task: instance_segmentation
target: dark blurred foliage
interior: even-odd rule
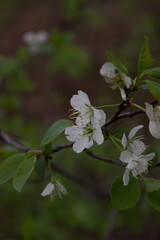
[[[108,50],[114,53],[128,68],[130,73],[135,77],[137,58],[145,35],[149,36],[151,48],[157,66],[160,62],[159,53],[160,25],[159,17],[160,1],[129,0],[106,1],[62,0],[58,1],[48,0],[25,0],[21,1],[15,0],[0,0],[0,82],[1,86],[0,103],[0,113],[1,129],[5,130],[24,144],[34,147],[39,146],[42,137],[49,126],[56,120],[62,118],[68,118],[70,106],[69,101],[72,95],[81,89],[89,95],[91,102],[95,105],[99,105],[117,103],[121,101],[119,92],[110,89],[99,74],[100,67],[107,59],[105,53]],[[160,238],[159,223],[160,219],[159,213],[152,209],[146,199],[142,197],[141,202],[133,209],[118,212],[111,208],[110,200],[99,198],[60,174],[56,174],[62,181],[70,194],[62,200],[57,199],[52,202],[47,198],[42,198],[40,194],[49,180],[43,180],[34,175],[21,194],[17,193],[9,184],[1,185],[0,190],[1,194],[0,207],[1,214],[0,218],[1,222],[0,239],[9,240],[23,239],[28,240],[54,239],[58,240],[77,239],[89,240],[108,239],[152,239],[156,240]],[[108,189],[114,178],[123,173],[124,169],[91,159],[83,153],[77,155],[70,148],[55,154],[54,161],[80,175]],[[22,40],[22,35],[28,31],[38,31],[45,30],[50,34],[50,40],[41,50],[40,55],[30,56],[25,45]],[[93,146],[95,152],[114,159],[118,159],[119,153],[110,142],[106,141],[101,147]],[[128,129],[144,121],[144,117],[140,116],[133,119],[119,122]],[[1,144],[1,161],[16,151],[12,147]],[[136,98],[142,102],[153,98],[149,95],[145,95],[143,90]],[[53,144],[67,142],[62,135]],[[148,143],[154,142],[149,137],[148,129],[146,133]],[[113,113],[114,109],[107,111],[107,118]],[[112,132],[117,124],[113,124]]]

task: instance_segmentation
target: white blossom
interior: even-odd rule
[[[29,31],[24,34],[22,38],[24,42],[28,45],[28,50],[30,54],[34,55],[38,54],[40,50],[40,46],[48,41],[49,36],[47,32],[45,31],[40,31],[36,33],[36,32]]]
[[[124,186],[128,185],[129,181],[129,174],[131,170],[132,175],[136,178],[138,177],[136,176],[141,176],[142,174],[147,172],[148,168],[149,161],[153,159],[155,155],[155,153],[151,153],[146,155],[142,155],[136,156],[137,155],[127,156],[126,154],[126,160],[123,156],[123,162],[128,163],[126,167],[126,170],[123,176],[123,180]]]
[[[78,153],[82,152],[85,148],[89,148],[93,145],[93,141],[94,141],[99,145],[103,143],[104,139],[101,128],[101,126],[105,123],[102,121],[100,126],[97,122],[92,124],[90,123],[84,126],[74,125],[65,129],[65,133],[66,137],[69,141],[74,142],[73,146],[73,150],[77,153]]]
[[[160,106],[158,106],[154,108],[153,107],[151,104],[147,103],[145,103],[146,105],[146,113],[150,121],[149,122],[149,130],[152,136],[156,138],[156,139],[160,139]]]
[[[66,195],[67,193],[67,191],[63,184],[58,180],[55,180],[54,183],[51,183],[51,182],[48,184],[47,185],[41,194],[41,196],[45,196],[50,195],[51,199],[52,200],[57,194],[59,198],[62,198],[62,195]]]
[[[78,91],[78,94],[73,96],[70,101],[70,103],[73,108],[74,112],[71,116],[77,115],[76,118],[76,124],[80,126],[83,125],[83,126],[89,123],[90,122],[99,122],[101,126],[101,120],[104,124],[106,116],[103,110],[99,110],[93,107],[91,104],[87,94],[82,91]]]
[[[62,183],[60,181],[56,180],[55,185],[55,190],[59,198],[62,198],[63,195],[67,195],[68,193],[66,189]]]
[[[142,142],[143,137],[142,135],[137,137],[135,137],[136,134],[139,129],[143,128],[143,125],[139,125],[135,127],[130,131],[130,132],[128,136],[128,140],[125,134],[123,135],[121,143],[124,149],[121,154],[120,159],[123,159],[124,156],[125,160],[127,155],[128,157],[134,155],[138,156],[142,154],[147,148],[147,146]]]
[[[103,64],[100,70],[100,74],[104,77],[106,82],[110,84],[111,84],[113,89],[119,88],[121,93],[121,96],[123,100],[126,100],[126,94],[124,88],[125,86],[127,89],[130,88],[132,81],[130,77],[129,77],[124,73],[119,70],[114,64],[110,62],[107,62]]]
[[[47,183],[47,185],[41,194],[41,196],[44,196],[51,195],[53,191],[55,188],[55,184],[50,182],[48,185]]]
[[[121,142],[124,149],[125,150],[121,152],[120,159],[122,162],[127,163],[126,170],[123,176],[123,182],[125,186],[128,185],[129,180],[129,176],[130,170],[134,177],[141,176],[141,174],[147,172],[148,168],[148,163],[155,155],[155,153],[152,153],[147,155],[143,155],[143,153],[147,148],[147,146],[143,143],[142,138],[143,140],[143,136],[141,136],[135,137],[135,135],[139,129],[140,129],[144,126],[143,125],[139,125],[135,127],[129,132],[128,139],[127,138],[125,134],[124,134],[122,138],[122,142]]]

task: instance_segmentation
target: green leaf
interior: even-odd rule
[[[74,124],[69,120],[63,119],[56,121],[48,130],[45,135],[43,139],[42,140],[41,145],[43,146],[48,144],[49,143],[64,131],[66,127],[68,127]]]
[[[148,199],[150,203],[155,209],[160,211],[160,190],[157,191],[149,192],[146,193],[147,199]]]
[[[17,191],[21,192],[25,183],[32,172],[34,168],[36,160],[36,155],[32,156],[28,158],[25,158],[25,159],[19,166],[15,175],[13,179],[13,186]]]
[[[37,159],[35,166],[35,171],[40,178],[43,178],[44,177],[46,162],[45,164],[44,156],[41,156],[41,157]]]
[[[111,202],[114,207],[119,210],[130,208],[136,205],[139,200],[140,196],[140,187],[139,183],[135,178],[131,177],[130,178],[129,184],[126,186],[124,186],[122,176],[120,176],[113,182],[110,193]]]
[[[31,150],[26,153],[25,154],[26,157],[29,157],[33,155],[41,155],[42,154],[42,150]]]
[[[21,153],[17,154],[16,154],[10,157],[4,161],[0,164],[0,182],[1,184],[6,182],[13,177],[17,170],[20,163],[24,160],[25,156],[25,154]]]
[[[160,190],[160,180],[158,180],[150,178],[144,178],[144,182],[146,187],[146,191],[147,193],[150,192],[156,191]]]
[[[149,38],[147,37],[145,37],[144,43],[141,50],[138,62],[138,75],[139,75],[150,66],[153,62],[153,61],[149,47]]]
[[[125,128],[122,126],[117,127],[114,131],[113,135],[115,136],[113,137],[118,137],[116,138],[122,137],[125,132]]]
[[[155,78],[160,79],[160,67],[156,67],[158,68],[154,68],[146,70],[142,73],[143,77],[145,75],[148,75]]]
[[[110,61],[122,72],[123,72],[128,75],[129,75],[127,68],[111,53],[109,52],[107,52],[107,56]]]
[[[49,143],[48,144],[44,146],[44,154],[48,156],[50,156],[52,152],[52,146],[51,142]]]
[[[152,81],[146,80],[145,81],[146,83],[149,88],[149,89],[151,93],[154,97],[156,100],[160,101],[160,84]]]
[[[141,84],[143,85],[139,85],[138,88],[145,90],[149,90],[149,86],[148,88],[147,84]]]

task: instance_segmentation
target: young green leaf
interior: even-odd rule
[[[70,126],[73,125],[72,121],[66,119],[62,119],[57,121],[48,129],[48,130],[45,135],[43,139],[42,140],[41,145],[43,146],[48,144],[49,143],[58,136],[65,130],[65,128]]]
[[[150,91],[153,96],[156,100],[160,101],[160,84],[152,81],[146,80],[145,81],[146,83],[149,88]]]
[[[146,187],[146,191],[147,193],[150,192],[156,191],[160,190],[160,180],[158,180],[150,178],[144,178],[144,182]]]
[[[160,79],[160,67],[156,67],[158,68],[154,68],[146,70],[142,73],[143,76],[146,75],[159,79]]]
[[[13,187],[19,192],[21,192],[25,183],[26,182],[28,178],[31,174],[34,168],[37,157],[36,159],[36,155],[35,155],[27,158],[25,158],[25,159],[19,166],[15,175],[13,179]]]
[[[160,211],[160,190],[157,191],[149,192],[146,193],[147,198],[150,203],[156,210]]]
[[[21,153],[17,153],[19,154],[16,154],[10,157],[4,161],[0,164],[0,182],[1,184],[6,182],[14,176],[17,170],[20,163],[24,160],[25,156],[25,154]]]
[[[110,193],[111,202],[114,207],[119,210],[130,208],[136,205],[140,198],[140,187],[139,183],[135,178],[131,177],[130,178],[129,184],[126,186],[124,186],[122,176],[120,176],[113,182]]]
[[[125,128],[122,126],[117,127],[114,131],[113,135],[115,136],[113,137],[118,137],[116,138],[122,137],[125,132]]]
[[[149,42],[147,41],[149,41],[148,37],[145,37],[144,43],[141,50],[138,62],[138,75],[139,75],[150,66],[153,62],[153,61],[149,47]]]
[[[127,68],[112,54],[112,53],[108,52],[106,53],[108,58],[120,71],[125,73],[125,74],[129,75]]]
[[[41,157],[37,159],[35,166],[35,171],[40,178],[43,178],[44,177],[46,162],[45,164],[44,156],[41,156]]]

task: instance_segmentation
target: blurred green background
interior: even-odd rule
[[[100,105],[117,103],[122,102],[118,91],[113,91],[107,85],[99,73],[100,66],[107,60],[105,52],[110,51],[120,59],[128,68],[134,79],[135,75],[137,60],[145,35],[150,38],[151,50],[155,59],[155,64],[160,66],[159,50],[160,28],[160,4],[158,0],[153,1],[137,0],[98,1],[70,0],[25,0],[21,1],[15,0],[0,0],[0,82],[1,86],[0,103],[0,115],[1,129],[6,131],[25,145],[33,147],[38,147],[45,132],[53,122],[61,118],[69,118],[70,99],[78,90],[82,90],[88,94],[93,105]],[[16,240],[20,239],[29,240],[42,240],[46,239],[65,240],[101,240],[150,239],[155,240],[160,238],[160,231],[159,227],[160,215],[149,204],[146,199],[142,196],[140,203],[132,209],[119,212],[112,208],[108,197],[101,196],[88,188],[78,184],[59,173],[55,172],[56,176],[61,179],[69,193],[63,200],[50,201],[49,197],[42,198],[40,194],[49,180],[39,179],[34,172],[31,180],[26,184],[22,193],[15,192],[10,183],[0,186],[0,239],[7,240]],[[55,154],[54,159],[59,165],[90,181],[109,192],[109,186],[118,175],[123,174],[124,169],[104,163],[86,156],[84,153],[76,154],[70,148]],[[27,47],[22,40],[23,33],[30,31],[39,31],[44,30],[50,34],[49,42],[42,47],[39,54],[31,56],[27,51]],[[102,146],[94,146],[93,150],[97,153],[113,159],[118,159],[120,152],[107,140]],[[143,116],[138,116],[133,119],[117,122],[110,127],[110,132],[121,123],[128,130],[134,126],[142,123],[147,119]],[[2,161],[16,151],[10,146],[5,145],[1,141],[0,156]],[[141,90],[135,101],[142,103],[153,99],[150,95]],[[145,128],[146,143],[155,144],[154,140]],[[64,136],[60,136],[53,144],[58,144],[67,142]],[[113,113],[114,109],[107,110],[107,118]]]

